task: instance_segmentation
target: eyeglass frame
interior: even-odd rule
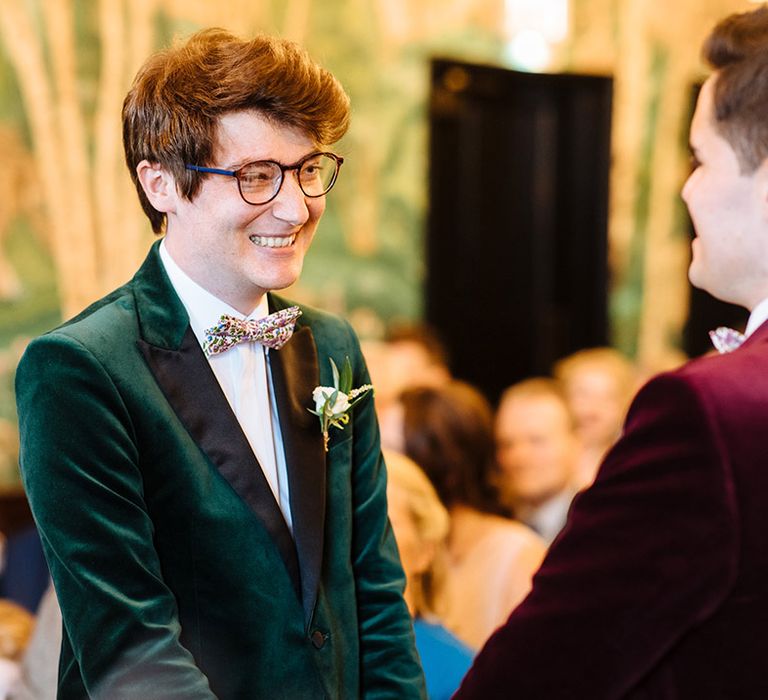
[[[244,202],[253,206],[262,206],[274,200],[280,192],[285,179],[285,172],[293,170],[297,171],[297,182],[304,196],[310,198],[318,198],[327,195],[335,184],[341,167],[344,162],[344,158],[331,152],[321,152],[317,151],[309,154],[293,164],[289,165],[284,165],[275,160],[267,159],[248,162],[236,170],[230,170],[189,164],[185,164],[185,169],[203,173],[217,174],[235,177],[238,185],[238,190]],[[257,163],[267,163],[276,165],[280,171],[280,181],[273,195],[268,199],[262,202],[254,203],[247,200],[243,193],[239,174],[246,168]],[[304,189],[298,176],[298,171],[308,160],[318,156],[326,156],[335,162],[336,168],[328,188],[322,193],[317,195],[307,194]]]

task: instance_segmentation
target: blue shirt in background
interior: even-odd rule
[[[472,664],[474,652],[455,637],[442,626],[417,618],[414,623],[416,645],[425,675],[429,700],[448,700],[458,688],[462,679]]]

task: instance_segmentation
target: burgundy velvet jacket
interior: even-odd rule
[[[718,700],[729,698],[768,698],[768,326],[766,322],[734,353],[702,358],[650,381],[638,394],[629,412],[622,438],[606,457],[594,485],[575,499],[567,523],[535,577],[532,592],[485,644],[455,698],[491,700],[495,698],[605,700],[609,699]]]

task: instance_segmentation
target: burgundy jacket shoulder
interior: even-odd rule
[[[768,617],[768,537],[768,477],[764,447],[768,428],[768,328],[765,324],[734,353],[695,360],[676,371],[656,376],[639,392],[629,412],[623,436],[604,461],[594,486],[576,498],[565,528],[552,547],[534,581],[533,591],[480,652],[456,698],[490,698],[501,697],[562,699],[768,697],[768,681],[761,669],[768,652],[765,621]]]

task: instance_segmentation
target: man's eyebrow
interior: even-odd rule
[[[227,168],[234,171],[238,170],[246,165],[250,163],[259,162],[267,159],[262,158],[260,159],[246,158],[242,158],[230,163]]]

